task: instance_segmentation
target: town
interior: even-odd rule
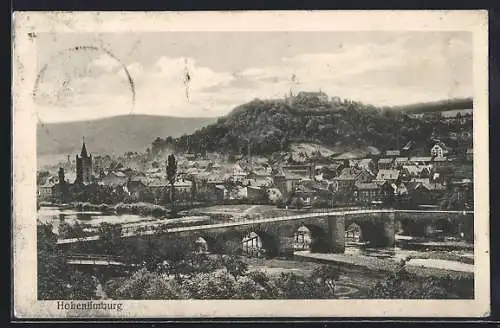
[[[282,275],[266,277],[282,285],[283,296],[266,290],[264,298],[307,298],[311,295],[295,296],[301,284],[308,283],[318,298],[404,297],[413,292],[400,285],[401,291],[386,290],[384,279],[375,272],[393,272],[388,281],[410,274],[421,297],[471,297],[473,260],[474,216],[472,125],[472,109],[407,114],[405,119],[429,125],[441,125],[447,134],[433,132],[429,140],[405,140],[401,146],[385,149],[369,148],[336,152],[328,145],[302,140],[269,152],[247,140],[239,144],[240,151],[211,151],[199,145],[200,135],[185,135],[178,139],[155,137],[143,152],[128,151],[121,155],[93,152],[82,135],[81,148],[61,162],[41,168],[37,173],[37,194],[39,233],[58,236],[40,238],[56,238],[55,248],[63,268],[89,273],[94,282],[87,281],[82,288],[91,290],[89,296],[100,298],[140,298],[139,294],[131,295],[119,289],[134,283],[135,276],[167,273],[178,278],[168,283],[177,286],[179,292],[167,296],[175,298],[220,298],[219,291],[202,293],[195,287],[197,278],[177,274],[194,271],[199,279],[205,270],[217,276],[221,266],[236,280],[253,275],[256,270],[275,270]],[[329,107],[346,107],[342,115],[353,117],[349,112],[363,105],[328,96],[321,91],[285,95],[284,100],[251,102],[249,111],[263,104],[272,108],[300,108],[301,104],[329,114]],[[227,297],[254,298],[253,294],[240,295],[231,288]],[[341,277],[363,281],[354,285],[340,282]],[[289,270],[314,273],[295,276]],[[178,286],[179,281],[193,288],[185,290]],[[442,287],[426,289],[427,282]],[[44,298],[54,297],[44,288]],[[329,279],[315,282],[318,275]]]
[[[413,141],[409,140],[401,149],[388,149],[378,154],[358,158],[326,155],[321,152],[321,146],[306,144],[292,154],[286,154],[277,160],[251,154],[227,155],[216,153],[195,154],[189,153],[174,154],[175,170],[173,181],[168,176],[166,160],[157,160],[166,154],[128,153],[117,159],[103,153],[93,157],[83,140],[80,153],[74,157],[69,154],[66,162],[52,167],[52,171],[38,171],[38,198],[39,202],[67,203],[72,201],[108,204],[142,202],[168,206],[172,204],[170,189],[176,197],[174,201],[185,206],[190,203],[207,204],[270,204],[282,207],[297,208],[306,207],[321,208],[345,206],[395,206],[405,208],[432,208],[462,210],[473,210],[473,151],[471,147],[455,151],[439,140],[430,140],[426,155],[413,150]],[[472,118],[452,118],[463,122]],[[93,193],[84,193],[92,188]]]

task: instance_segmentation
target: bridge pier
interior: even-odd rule
[[[328,252],[335,253],[345,253],[345,216],[335,216],[327,219],[328,221]]]

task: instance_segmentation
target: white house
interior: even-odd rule
[[[437,158],[444,158],[448,151],[446,147],[443,142],[437,142],[431,149],[431,156]]]

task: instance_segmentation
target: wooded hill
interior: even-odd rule
[[[288,151],[291,144],[302,142],[314,143],[327,146],[356,149],[371,146],[381,149],[399,149],[412,139],[416,145],[428,145],[432,136],[448,135],[453,128],[444,122],[437,121],[431,122],[409,117],[407,113],[412,108],[406,105],[406,110],[395,110],[391,108],[380,108],[349,100],[341,100],[321,102],[316,99],[291,104],[281,100],[261,100],[257,99],[237,107],[227,115],[193,133],[176,138],[168,137],[164,139],[159,136],[152,144],[153,153],[166,148],[187,152],[215,151],[225,153],[246,154],[249,146],[253,154],[264,155],[279,151]],[[424,108],[419,103],[414,108]]]

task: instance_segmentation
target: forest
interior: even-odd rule
[[[465,126],[443,121],[438,118],[434,120],[425,120],[412,118],[405,112],[387,108],[381,108],[346,99],[323,102],[313,98],[290,104],[282,100],[263,100],[257,99],[237,107],[232,112],[213,123],[198,130],[191,134],[175,138],[169,137],[163,138],[159,136],[152,142],[151,149],[153,155],[166,149],[191,153],[216,152],[234,154],[246,153],[250,147],[252,154],[267,155],[281,151],[288,151],[291,143],[308,142],[331,147],[356,148],[371,146],[381,149],[400,149],[410,140],[420,147],[426,148],[433,137],[447,137],[451,132],[459,132],[465,129],[472,131],[472,123]]]

